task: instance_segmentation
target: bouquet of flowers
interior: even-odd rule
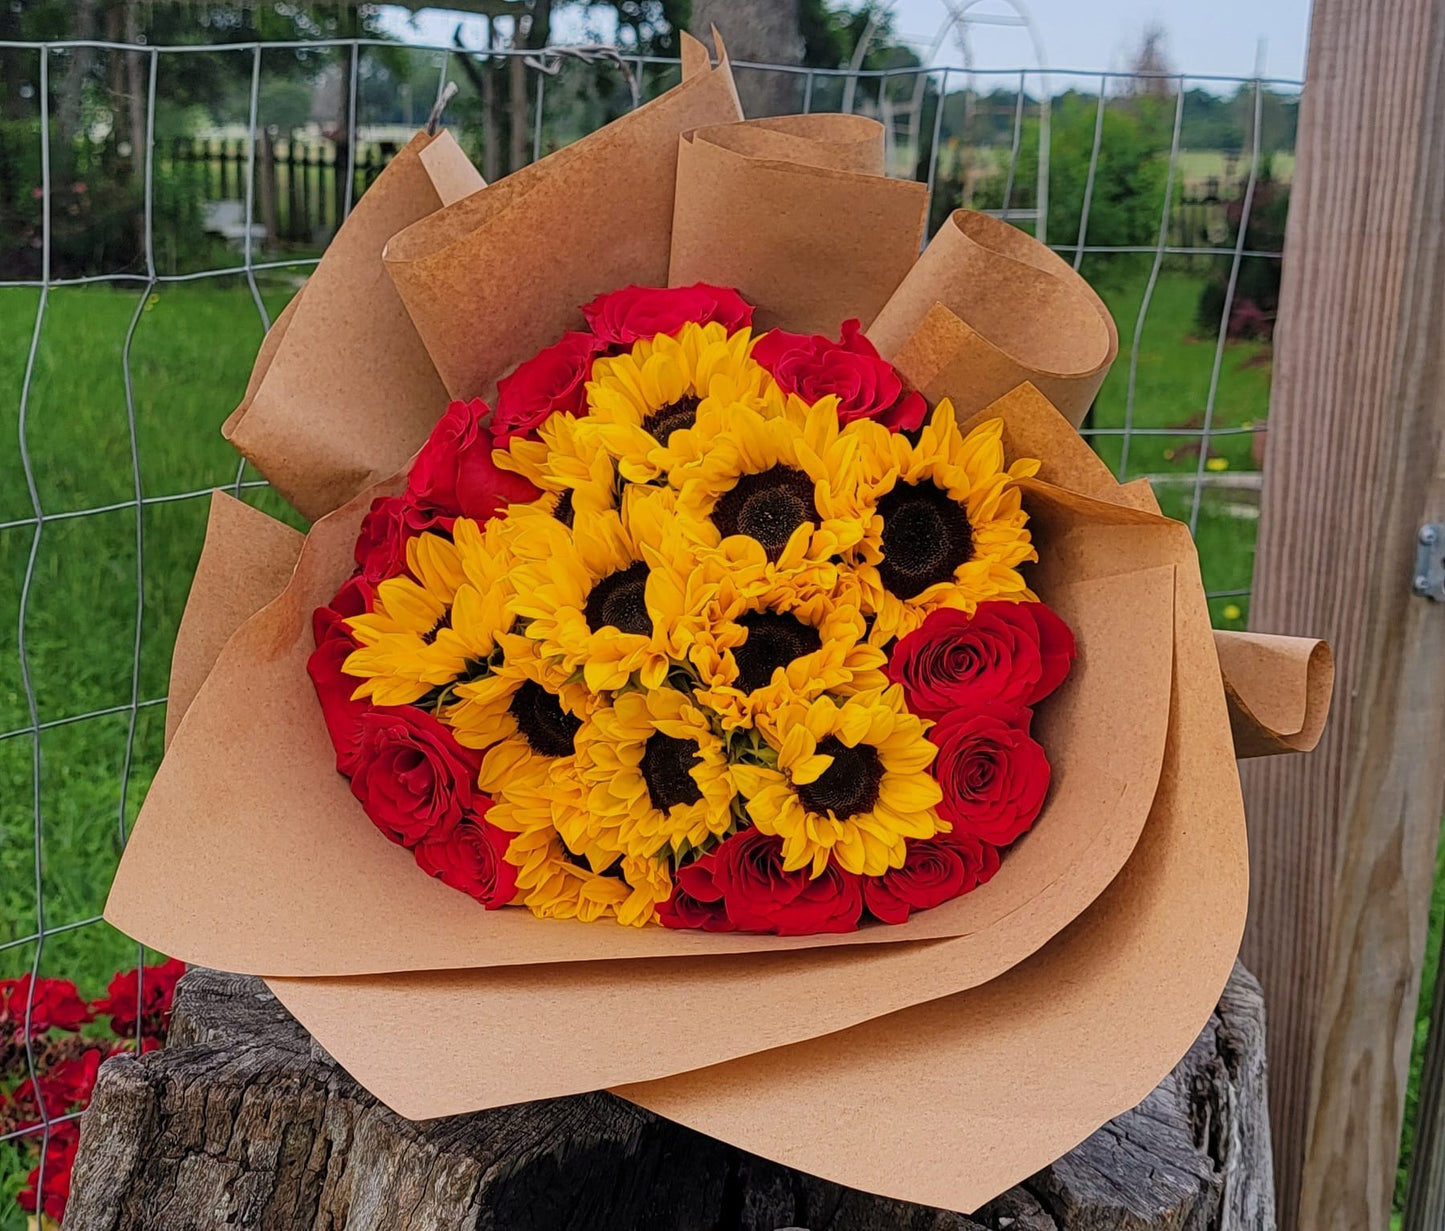
[[[1329,652],[1314,641],[1212,633],[1192,540],[1139,483],[1121,486],[1075,432],[1118,348],[1105,306],[1063,260],[999,219],[955,212],[920,254],[927,189],[882,176],[882,127],[854,115],[742,121],[728,66],[685,39],[682,84],[598,132],[487,188],[445,134],[420,133],[362,198],[314,274],[269,333],[227,435],[313,523],[305,536],[219,493],[173,658],[168,751],[139,816],[106,907],[113,924],[184,960],[263,975],[278,998],[357,1079],[404,1115],[422,1118],[603,1088],[738,1146],[859,1188],[969,1210],[1056,1157],[1149,1091],[1190,1046],[1231,970],[1248,899],[1236,757],[1312,747],[1329,703]],[[423,1052],[388,1045],[418,1018],[431,1027]]]

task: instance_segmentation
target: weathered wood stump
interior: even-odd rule
[[[321,1051],[257,980],[193,969],[180,984],[167,1048],[142,1057],[120,1056],[105,1063],[85,1117],[65,1226],[68,1231],[187,1231],[225,1227],[275,1231],[720,1231],[792,1228],[828,1231],[1272,1231],[1275,1226],[1265,1088],[1264,1021],[1259,985],[1238,965],[1211,1020],[1185,1059],[1139,1107],[1106,1125],[1071,1153],[970,1217],[882,1199],[795,1172],[668,1122],[606,1093],[527,1104],[419,1124],[405,1121],[382,1106]],[[397,1047],[426,1047],[425,1022]]]

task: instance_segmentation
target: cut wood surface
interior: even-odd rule
[[[1264,986],[1271,1034],[1271,1090],[1280,1222],[1285,1231],[1384,1231],[1389,1221],[1445,779],[1445,606],[1411,594],[1417,531],[1423,522],[1445,520],[1445,19],[1443,0],[1315,0],[1287,232],[1259,536],[1249,621],[1256,631],[1327,637],[1336,659],[1336,704],[1319,750],[1308,756],[1272,758],[1243,766],[1254,890],[1243,958]]]
[[[180,984],[168,1047],[143,1057],[121,1056],[105,1063],[85,1117],[65,1226],[68,1231],[208,1231],[213,1228],[265,1231],[720,1231],[794,1228],[828,1231],[1272,1231],[1274,1224],[1268,1121],[1265,1113],[1264,1024],[1259,987],[1237,966],[1215,1014],[1183,1062],[1139,1107],[1103,1127],[1070,1154],[970,1217],[886,1200],[797,1173],[684,1129],[606,1093],[521,1105],[416,1125],[384,1108],[339,1069],[256,980],[195,969]],[[393,1041],[401,1048],[426,1047],[426,1025],[419,1021],[414,1035]]]

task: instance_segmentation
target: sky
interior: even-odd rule
[[[1054,69],[1108,70],[1125,67],[1145,28],[1156,23],[1166,32],[1166,53],[1172,65],[1184,73],[1252,77],[1261,58],[1264,76],[1291,79],[1303,78],[1310,0],[1017,0],[1032,16],[1047,64]],[[1031,67],[1037,62],[1025,30],[977,23],[968,28],[974,63],[979,69]],[[927,52],[949,12],[943,0],[893,0],[896,30]],[[449,43],[460,18],[456,15],[425,9],[411,22],[403,9],[383,9],[384,25],[405,39],[430,43]],[[983,16],[1006,14],[1012,10],[1007,0],[950,0],[953,6]],[[945,39],[934,61],[938,65],[962,65],[962,53],[954,38]],[[580,17],[564,22],[556,37],[580,41],[587,32]],[[481,18],[460,19],[469,29],[472,46],[481,43]]]

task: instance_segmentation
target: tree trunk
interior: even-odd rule
[[[724,38],[731,60],[773,65],[801,65],[805,48],[799,20],[799,0],[692,0],[690,30],[695,36],[712,48],[711,28],[715,24]],[[735,79],[745,116],[754,117],[788,114],[801,110],[805,75],[776,70],[736,68]]]
[[[970,1217],[878,1198],[782,1167],[687,1130],[604,1092],[421,1123],[407,1122],[380,1105],[324,1054],[257,980],[193,969],[180,984],[167,1048],[142,1057],[120,1056],[105,1063],[84,1121],[65,1226],[68,1231],[195,1231],[220,1227],[261,1231],[410,1231],[434,1228],[518,1231],[770,1231],[779,1228],[851,1231],[1274,1231],[1265,1095],[1263,1016],[1259,988],[1248,973],[1237,967],[1215,1014],[1181,1065],[1137,1108],[1107,1125],[1065,1157]],[[413,1037],[393,1040],[396,1047],[425,1046],[425,1022]]]

